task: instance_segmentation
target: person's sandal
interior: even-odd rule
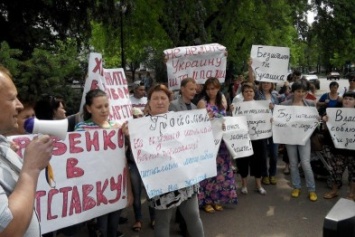
[[[333,192],[328,192],[324,194],[323,197],[325,199],[332,199],[338,196],[338,194]]]
[[[223,211],[223,206],[218,204],[214,204],[213,207],[216,211]]]
[[[136,232],[140,232],[142,227],[142,223],[140,221],[136,221],[134,225],[132,226],[132,230]]]
[[[204,207],[204,211],[208,213],[214,213],[215,211],[215,209],[211,206],[213,205],[207,205],[205,206]]]

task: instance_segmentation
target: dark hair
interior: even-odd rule
[[[39,100],[36,103],[34,107],[36,118],[43,120],[53,120],[54,113],[59,107],[61,103],[64,107],[64,103],[62,99],[51,95],[45,94],[43,94]]]
[[[220,110],[223,109],[222,98],[222,92],[220,91],[221,87],[221,85],[218,79],[214,77],[211,77],[207,79],[204,85],[202,92],[203,97],[205,98],[208,103],[210,99],[206,92],[207,91],[207,87],[211,85],[219,89],[219,90],[216,96],[216,100],[215,102],[217,106]]]
[[[350,97],[355,98],[355,92],[347,91],[349,92],[345,92],[342,97],[345,98],[346,97]]]
[[[92,114],[87,111],[86,106],[91,106],[93,102],[94,98],[100,97],[103,96],[107,96],[106,92],[100,89],[96,89],[88,91],[85,97],[85,103],[83,107],[83,117],[84,121],[85,121],[91,118]]]
[[[243,93],[245,89],[249,89],[249,88],[253,89],[253,90],[255,94],[255,87],[252,83],[248,82],[247,82],[243,84],[241,88],[241,93]]]
[[[332,81],[329,85],[329,89],[330,88],[334,86],[337,86],[339,89],[339,85],[336,81]]]
[[[308,85],[302,81],[297,81],[293,83],[291,89],[292,93],[293,92],[300,89],[307,91],[308,91]]]
[[[172,92],[163,84],[158,84],[154,86],[149,90],[147,98],[149,102],[149,100],[150,100],[153,93],[156,92],[161,91],[165,93],[168,96],[169,100],[172,94]]]

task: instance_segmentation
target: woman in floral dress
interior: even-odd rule
[[[232,159],[224,142],[222,141],[216,158],[217,166],[217,176],[204,180],[200,183],[199,204],[206,212],[211,213],[224,210],[222,204],[237,204],[237,197],[235,177],[232,168]],[[217,78],[212,77],[206,80],[202,93],[203,95],[202,99],[198,102],[197,107],[200,108],[206,108],[211,118],[218,118],[226,116],[227,102],[220,90],[221,86]]]

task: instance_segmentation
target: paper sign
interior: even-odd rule
[[[164,53],[166,62],[168,78],[168,85],[170,90],[176,90],[180,89],[181,80],[188,77],[195,79],[198,84],[204,84],[209,77],[214,77],[218,78],[220,83],[224,83],[226,72],[227,59],[226,54],[226,48],[219,44],[215,43],[213,44],[209,44],[193,46],[180,47],[164,50]]]
[[[233,103],[234,108],[235,108],[233,112],[233,116],[244,116],[246,117],[249,130],[250,140],[256,140],[268,138],[272,136],[271,121],[272,116],[271,111],[269,108],[269,102],[265,100],[259,100],[257,101],[250,101]]]
[[[319,117],[317,109],[315,107],[299,106],[293,106],[275,105],[273,113],[273,121],[272,125],[273,135],[273,139],[274,143],[294,145],[304,145],[310,137],[318,125],[319,123],[318,119]]]
[[[88,71],[88,76],[85,83],[80,109],[81,113],[85,102],[85,97],[88,92],[93,89],[100,89],[106,92],[108,96],[110,104],[110,120],[114,121],[120,124],[128,120],[133,118],[132,111],[132,107],[131,102],[129,98],[129,93],[127,80],[123,69],[121,68],[107,69],[103,68],[102,61],[102,55],[98,53],[90,53]]]
[[[55,188],[50,188],[49,184],[46,182],[45,171],[41,172],[38,183],[36,195],[35,208],[40,219],[42,233],[46,233],[89,220],[96,217],[124,208],[127,204],[127,173],[124,140],[121,130],[106,130],[100,129],[95,131],[75,132],[68,133],[65,141],[55,141],[54,146],[53,155],[50,163],[54,170]],[[8,139],[13,141],[20,146],[18,153],[22,158],[26,145],[34,138],[34,135],[13,136]]]
[[[215,147],[211,124],[206,109],[199,109],[190,111],[172,112],[156,116],[139,118],[128,122],[132,152],[149,198],[196,184],[205,179],[211,177],[216,176],[216,156],[217,152]]]
[[[223,141],[225,142],[228,149],[231,155],[234,159],[239,158],[250,156],[254,154],[249,135],[249,131],[246,118],[245,116],[240,116],[238,117],[224,117],[225,121],[225,130],[223,134]]]
[[[252,65],[251,65],[255,74],[257,81],[265,81],[275,83],[286,81],[288,73],[289,60],[290,56],[290,49],[286,47],[278,47],[258,45],[253,45],[251,51]]]
[[[344,149],[355,150],[355,112],[354,108],[327,108],[326,111],[328,117],[327,126],[330,133],[335,147],[340,149]]]

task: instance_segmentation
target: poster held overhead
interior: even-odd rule
[[[287,47],[279,47],[259,45],[253,45],[250,53],[252,61],[252,68],[256,77],[256,81],[261,81],[270,82],[274,83],[285,82],[287,78],[290,54],[290,49]]]

